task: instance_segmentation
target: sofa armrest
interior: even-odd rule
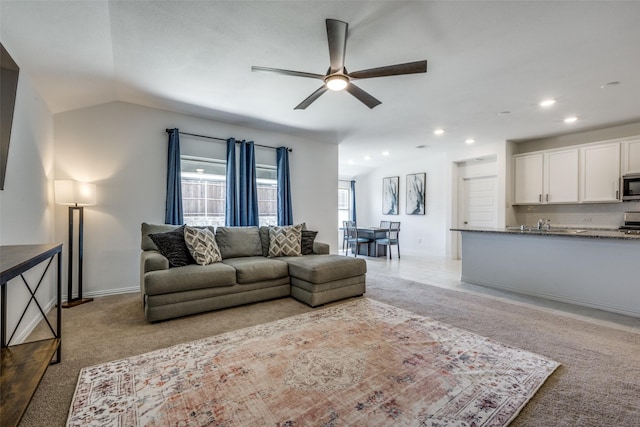
[[[330,248],[329,244],[328,244],[321,242],[314,241],[313,246],[313,253],[316,254],[329,254],[330,252]]]
[[[141,253],[141,273],[143,274],[152,271],[169,269],[169,260],[157,251],[153,250],[148,250]]]

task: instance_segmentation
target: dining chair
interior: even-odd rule
[[[399,238],[400,226],[400,222],[390,222],[389,229],[385,237],[386,238],[376,239],[376,253],[378,245],[388,246],[389,258],[392,259],[391,247],[394,245],[397,246],[398,258],[400,260]]]
[[[345,251],[345,248],[348,244],[348,236],[349,238],[348,232],[348,228],[351,227],[355,226],[355,222],[353,221],[343,221],[343,228],[342,226],[343,234],[343,243],[342,250]]]
[[[353,249],[354,257],[357,257],[358,251],[360,245],[366,244],[367,248],[367,256],[369,256],[369,243],[372,241],[368,238],[358,236],[358,231],[356,225],[352,224],[347,227],[348,245],[348,249]],[[348,251],[347,253],[344,255],[348,255]]]
[[[390,221],[380,221],[380,225],[379,228],[385,229],[389,229],[391,224]]]

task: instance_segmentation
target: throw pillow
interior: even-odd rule
[[[222,257],[213,233],[208,228],[197,228],[186,226],[184,232],[184,239],[187,247],[191,255],[197,264],[202,265],[206,265],[222,261]]]
[[[149,236],[158,248],[159,252],[169,260],[170,267],[179,267],[195,263],[186,245],[184,237],[184,226],[182,226],[172,231],[161,233],[149,234]]]
[[[241,226],[237,227],[216,227],[215,238],[220,250],[223,259],[231,258],[255,256],[262,256],[262,246],[259,233],[259,228],[255,226]]]
[[[259,231],[260,241],[261,239],[262,256],[267,257],[268,257],[269,253],[269,226],[260,226]]]
[[[305,230],[303,229],[301,233],[301,251],[302,255],[308,255],[313,254],[313,247],[314,241],[318,232],[316,231]]]
[[[269,230],[269,257],[292,256],[301,256],[301,225],[296,225],[292,226],[285,226],[271,227]]]

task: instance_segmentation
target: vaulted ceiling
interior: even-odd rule
[[[506,140],[528,139],[640,120],[640,2],[628,1],[260,1],[59,1],[0,0],[0,39],[55,113],[116,100],[176,111],[252,127],[297,133],[340,144],[340,174],[345,177],[364,172],[391,159],[399,161],[451,148],[463,148],[470,137],[478,145]],[[325,74],[329,63],[325,18],[338,19],[349,23],[345,66],[351,71],[427,59],[428,73],[361,80],[357,85],[383,102],[371,110],[346,92],[327,92],[304,111],[292,109],[323,83],[318,80],[251,72],[252,65]],[[558,100],[552,107],[542,108],[537,104],[548,97]],[[569,126],[563,120],[573,114],[579,120]],[[436,128],[446,129],[442,136],[432,134]],[[419,144],[430,147],[418,151]],[[380,153],[390,151],[389,159]]]

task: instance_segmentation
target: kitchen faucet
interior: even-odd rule
[[[547,220],[540,218],[537,222],[537,227],[536,225],[537,230],[544,230],[549,231],[551,228],[550,219],[545,219]]]

